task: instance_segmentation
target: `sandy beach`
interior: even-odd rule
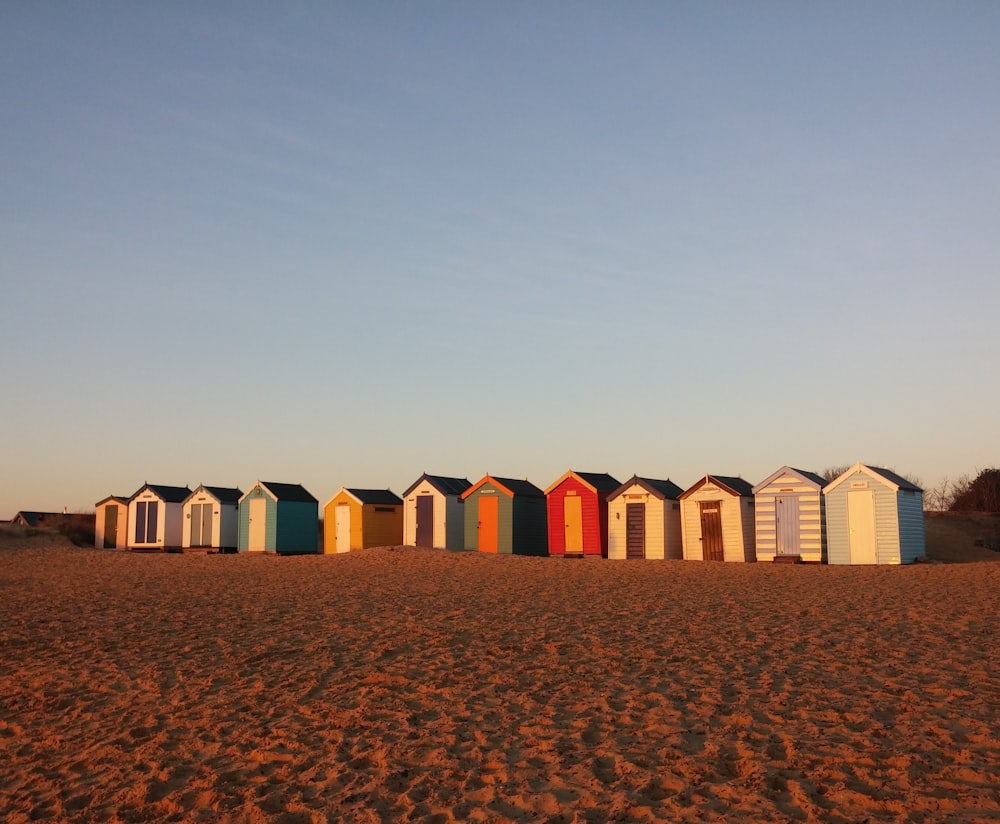
[[[378,821],[899,821],[978,821],[1000,819],[1000,653],[997,642],[1000,563],[930,564],[885,568],[540,559],[401,548],[368,550],[336,557],[270,557],[140,554],[60,547],[0,549],[0,815],[4,820],[273,822]]]

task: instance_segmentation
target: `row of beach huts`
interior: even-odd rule
[[[475,484],[463,478],[423,474],[400,497],[390,490],[342,488],[324,505],[321,539],[319,501],[300,485],[257,481],[249,490],[201,485],[195,489],[146,483],[130,497],[110,496],[96,503],[96,547],[145,551],[199,551],[291,554],[339,553],[379,546],[407,545],[491,553],[545,556],[826,563],[835,564],[906,564],[925,556],[922,490],[890,470],[858,463],[829,482],[815,473],[784,466],[754,486],[739,477],[707,474],[686,490],[669,481],[634,476],[623,484],[606,473],[568,471],[544,490],[527,481],[486,475]]]

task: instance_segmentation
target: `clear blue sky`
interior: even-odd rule
[[[259,479],[302,483],[323,503],[342,486],[406,488],[424,471],[478,480],[487,472],[547,485],[568,469],[670,478],[686,488],[708,471],[759,481],[784,464],[817,470],[862,460],[916,476],[926,484],[998,464],[1000,272],[1000,3],[985,2],[283,3],[6,3],[0,14],[0,519],[21,509],[84,510],[108,494],[131,494],[144,482],[248,486]]]

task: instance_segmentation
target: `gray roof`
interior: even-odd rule
[[[657,497],[664,499],[677,500],[684,490],[668,479],[662,480],[639,477],[635,475],[630,479],[621,485],[608,496],[613,498],[623,493],[628,487],[638,484]]]
[[[788,467],[802,476],[819,485],[820,489],[828,483],[822,476],[816,473],[792,467]]]
[[[201,485],[203,489],[211,494],[223,503],[237,503],[244,493],[238,488],[232,488]]]
[[[148,489],[153,492],[162,500],[168,503],[181,503],[191,494],[192,490],[186,486],[182,487],[146,483],[131,496],[130,500],[134,499],[145,490]]]
[[[710,475],[710,477],[717,482],[726,486],[733,491],[742,496],[753,496],[753,486],[747,481],[740,477],[716,475]]]
[[[422,482],[426,480],[439,492],[445,495],[460,495],[472,485],[467,479],[446,476],[432,475],[424,473],[403,493],[403,497],[408,495]]]
[[[490,476],[495,481],[507,489],[516,496],[536,497],[540,497],[544,498],[544,492],[539,488],[527,480],[512,479]]]
[[[620,482],[608,473],[600,473],[582,472],[573,470],[574,474],[592,486],[597,490],[603,492],[612,492],[620,486]]]
[[[364,504],[389,505],[401,505],[403,502],[400,497],[388,489],[367,489],[345,488],[347,492],[352,495]]]
[[[920,488],[907,479],[888,469],[866,465],[865,466],[870,470],[896,485],[901,489],[916,491],[924,491]]]
[[[18,511],[15,515],[11,522],[22,520],[28,527],[38,527],[40,523],[51,520],[60,519],[67,517],[65,513],[30,511]]]
[[[306,489],[299,484],[292,484],[260,481],[259,484],[264,487],[279,501],[308,502],[318,502]]]

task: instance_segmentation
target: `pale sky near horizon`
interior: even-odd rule
[[[109,494],[130,495],[143,484],[250,486],[256,479],[303,483],[323,504],[342,486],[405,489],[425,471],[477,480],[486,474],[529,479],[543,489],[568,469],[672,479],[685,489],[709,471],[759,481],[784,464],[817,471],[862,460],[915,476],[926,485],[999,464],[997,339],[1000,298],[1000,3],[960,2],[303,3],[7,3],[0,11],[0,520],[20,510],[86,510]]]

